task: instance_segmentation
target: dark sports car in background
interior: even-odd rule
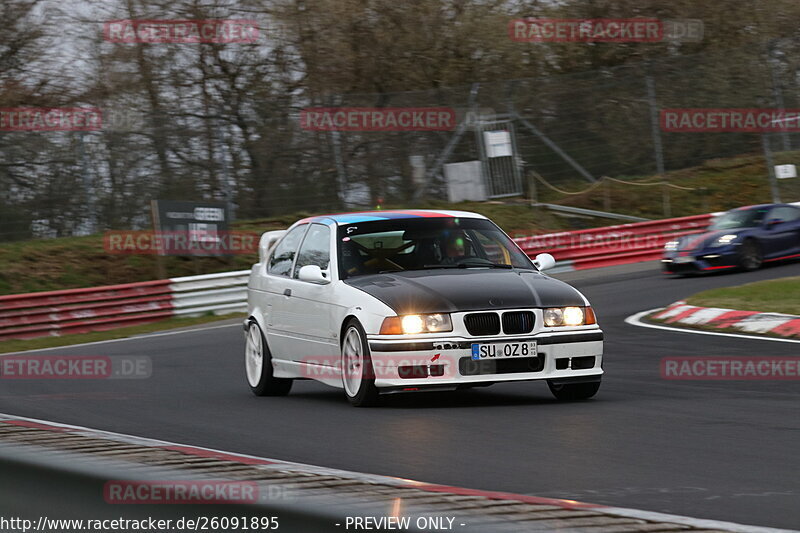
[[[763,263],[793,258],[800,258],[800,208],[789,204],[764,204],[734,209],[718,216],[704,233],[685,236],[666,243],[662,263],[665,272],[678,274],[736,269],[753,270],[760,268]]]

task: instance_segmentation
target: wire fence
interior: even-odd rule
[[[420,92],[334,95],[314,99],[304,95],[270,100],[243,91],[236,106],[197,106],[195,99],[170,98],[156,113],[134,96],[112,95],[91,104],[103,111],[103,128],[98,131],[40,132],[0,131],[0,241],[78,235],[110,229],[138,229],[150,226],[150,199],[227,201],[237,219],[254,219],[295,212],[334,211],[388,205],[418,206],[447,198],[444,164],[487,160],[482,135],[487,129],[512,131],[515,152],[509,161],[516,177],[503,186],[503,196],[527,196],[549,190],[549,201],[567,201],[578,194],[598,195],[603,206],[623,213],[635,206],[609,201],[611,187],[645,188],[657,195],[668,189],[675,198],[665,200],[664,214],[687,215],[698,213],[703,205],[680,200],[693,194],[714,194],[690,184],[672,185],[663,174],[740,155],[763,158],[765,148],[778,155],[800,149],[797,132],[781,132],[764,135],[752,132],[696,133],[664,131],[659,122],[661,110],[677,108],[800,108],[800,77],[794,61],[796,44],[785,45],[782,58],[770,58],[766,47],[749,47],[712,54],[674,57],[582,73],[464,85]],[[450,108],[457,119],[454,129],[446,131],[311,131],[300,124],[303,110],[311,107],[384,108]],[[721,168],[720,179],[737,174],[737,168]],[[763,191],[770,189],[764,166]],[[493,170],[484,168],[485,178],[491,180]]]

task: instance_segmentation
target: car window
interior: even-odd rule
[[[323,270],[327,270],[329,265],[330,257],[330,230],[328,226],[317,224],[312,224],[300,248],[295,266],[293,277],[297,278],[302,267],[308,265],[314,265],[318,266]]]
[[[288,277],[291,271],[297,249],[301,241],[303,236],[308,228],[308,224],[304,224],[294,228],[288,232],[275,248],[270,258],[268,269],[270,274]]]
[[[769,215],[768,220],[779,220],[785,222],[794,221],[800,219],[800,209],[795,208],[786,206],[780,206],[782,207],[777,207],[772,210]]]
[[[713,231],[720,230],[744,228],[760,226],[764,222],[767,212],[767,208],[756,208],[752,209],[738,209],[726,212],[715,219],[708,228]]]
[[[339,260],[339,274],[341,279],[380,273],[447,268],[521,268],[533,271],[534,267],[524,253],[492,222],[482,219],[439,217],[404,219],[366,222],[341,226],[338,234]]]
[[[472,231],[468,232],[473,236],[474,240],[478,242],[483,251],[483,256],[495,263],[507,263],[511,262],[509,253],[499,238],[500,234],[494,233],[486,233]]]

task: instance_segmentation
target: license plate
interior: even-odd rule
[[[674,262],[677,263],[688,263],[693,262],[694,258],[690,256],[682,256],[675,258]]]
[[[485,360],[520,357],[535,357],[537,354],[537,341],[527,341],[524,342],[486,343],[474,343],[471,345],[472,353],[471,360]]]

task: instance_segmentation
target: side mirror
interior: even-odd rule
[[[533,261],[534,265],[540,270],[543,271],[554,267],[556,263],[555,258],[551,254],[547,253],[542,253],[537,255]]]
[[[308,265],[301,267],[298,273],[298,280],[319,284],[326,284],[330,283],[330,279],[326,278],[319,266],[315,265]]]

